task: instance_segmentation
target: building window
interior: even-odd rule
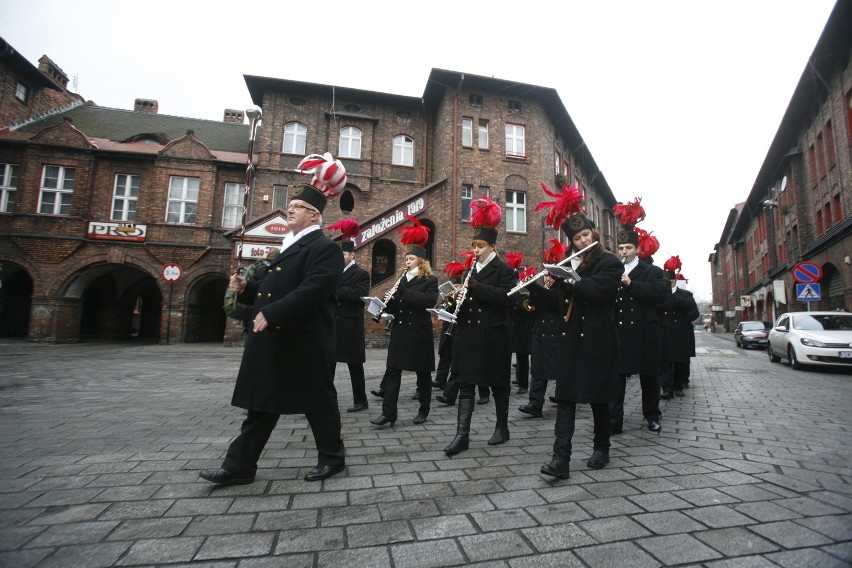
[[[520,113],[522,110],[522,105],[521,101],[515,100],[508,100],[508,112]]]
[[[200,178],[176,176],[172,176],[170,179],[166,218],[166,222],[174,223],[187,224],[195,223],[197,207],[197,203],[200,184]]]
[[[244,197],[245,193],[245,185],[240,183],[225,183],[225,189],[222,222],[222,228],[233,228],[238,226],[242,218]]]
[[[112,215],[111,219],[115,221],[135,221],[136,217],[138,195],[140,184],[140,176],[136,175],[122,174],[115,174],[114,191],[112,207]]]
[[[823,134],[819,133],[817,136],[816,147],[816,159],[817,173],[819,180],[826,176],[825,163],[825,151],[823,139]]]
[[[525,192],[508,190],[506,192],[506,225],[507,231],[526,233],[526,211]]]
[[[506,124],[505,129],[505,133],[506,155],[510,157],[522,158],[525,157],[525,127],[521,125],[510,124]]]
[[[17,82],[15,89],[15,98],[21,102],[27,105],[29,98],[29,88],[21,82]]]
[[[469,105],[476,107],[482,107],[483,103],[483,96],[479,94],[469,94]]]
[[[818,210],[816,213],[816,227],[818,235],[822,235],[824,231],[823,224],[823,217],[822,210]]]
[[[338,158],[344,158],[361,159],[361,131],[355,127],[349,126],[341,129],[340,132]]]
[[[824,224],[826,231],[832,226],[832,222],[831,205],[828,201],[824,206]]]
[[[462,147],[473,147],[473,130],[472,132],[473,120],[470,118],[462,118],[461,124],[462,130]]]
[[[71,198],[74,190],[75,168],[59,166],[45,166],[43,170],[39,202],[39,213],[46,214],[68,215],[70,211]]]
[[[274,185],[273,189],[272,206],[273,210],[286,210],[286,205],[288,202],[288,187],[286,186]]]
[[[820,178],[817,175],[817,167],[815,147],[812,143],[809,148],[808,153],[808,163],[811,180],[813,186],[816,186]]]
[[[461,186],[461,217],[463,221],[469,219],[471,206],[470,205],[473,198],[473,185],[463,184]]]
[[[836,166],[837,159],[833,136],[833,129],[831,121],[829,120],[826,125],[825,130],[826,152],[828,163],[828,168],[829,170]]]
[[[392,165],[413,166],[414,162],[413,153],[414,153],[413,140],[407,136],[403,135],[394,136],[393,142]]]
[[[15,203],[15,194],[18,182],[19,172],[19,166],[12,164],[0,164],[0,212],[13,212]]]
[[[284,132],[284,138],[282,152],[292,154],[305,154],[307,129],[303,124],[296,122],[290,122],[285,125]]]
[[[557,150],[554,155],[554,165],[555,169],[554,174],[558,176],[561,172],[562,162],[562,157],[561,155]]]
[[[841,205],[840,194],[838,193],[833,197],[834,213],[834,221],[836,225],[841,222],[843,218],[842,209]]]
[[[478,144],[480,149],[489,149],[489,139],[488,120],[479,119],[479,133]]]

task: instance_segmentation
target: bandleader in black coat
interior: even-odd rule
[[[370,285],[370,274],[353,261],[344,268],[342,280],[336,295],[337,303],[336,357],[337,363],[347,363],[353,394],[353,406],[349,408],[348,413],[368,409],[365,387],[364,363],[366,359],[365,354],[364,304],[362,298],[369,295]],[[344,257],[354,258],[354,242],[345,240],[341,245],[344,250]]]

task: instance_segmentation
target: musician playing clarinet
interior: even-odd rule
[[[487,444],[492,445],[502,444],[509,440],[508,413],[511,363],[510,322],[514,299],[506,295],[518,281],[515,272],[496,255],[497,226],[502,219],[502,212],[498,204],[485,195],[471,202],[470,224],[475,230],[471,244],[477,259],[465,277],[456,299],[452,368],[458,375],[460,386],[456,437],[444,450],[446,454],[452,455],[468,449],[476,385],[490,386],[494,398],[496,411],[496,429]]]
[[[402,370],[416,372],[419,409],[413,423],[420,424],[426,422],[430,409],[432,381],[431,372],[435,370],[434,340],[431,315],[427,310],[436,304],[438,297],[438,280],[432,273],[425,248],[429,237],[429,229],[412,216],[406,216],[414,224],[400,228],[402,245],[409,245],[405,258],[405,270],[386,299],[385,313],[393,316],[386,367],[382,413],[370,422],[376,426],[393,425],[397,419]]]

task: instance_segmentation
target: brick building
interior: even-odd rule
[[[852,1],[840,0],[835,7],[799,81],[774,139],[746,200],[731,209],[720,239],[709,259],[712,279],[715,322],[731,330],[741,320],[774,321],[782,312],[808,310],[805,302],[799,301],[791,270],[800,261],[817,263],[823,274],[820,284],[822,300],[809,303],[814,310],[843,309],[852,311],[852,213],[852,64],[852,36],[848,33],[852,18]]]
[[[241,111],[226,110],[223,123],[159,115],[156,101],[139,99],[133,111],[106,108],[87,103],[14,124],[0,133],[3,202],[0,208],[0,334],[52,341],[74,341],[89,337],[112,339],[138,337],[164,342],[237,341],[241,326],[222,315],[221,300],[234,259],[241,216],[249,129]],[[258,258],[287,231],[282,211],[293,186],[308,179],[293,170],[304,155],[329,151],[344,162],[350,177],[343,197],[329,204],[323,217],[326,225],[352,214],[362,225],[357,241],[358,260],[372,274],[374,295],[384,293],[402,267],[397,230],[411,213],[432,229],[428,252],[436,272],[470,246],[471,229],[465,224],[471,200],[486,192],[504,207],[505,217],[498,242],[501,251],[522,251],[530,264],[539,264],[546,240],[557,236],[533,208],[546,197],[538,185],[544,181],[551,189],[564,179],[584,188],[588,213],[602,229],[610,248],[615,224],[610,210],[616,199],[554,89],[434,69],[421,98],[246,75],[247,89],[263,114],[254,150],[257,176],[248,204],[244,256]],[[171,285],[162,278],[163,266],[173,263],[184,269],[182,277]],[[384,341],[384,329],[368,322],[373,342]]]

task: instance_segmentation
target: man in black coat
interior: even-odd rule
[[[619,253],[625,266],[616,301],[616,321],[619,338],[618,368],[620,381],[619,399],[610,405],[610,416],[611,434],[620,433],[623,429],[625,389],[627,377],[632,374],[639,374],[642,393],[642,409],[644,418],[647,422],[649,430],[656,432],[661,430],[657,378],[658,364],[658,341],[656,305],[665,300],[670,289],[661,269],[639,258],[638,253],[639,234],[631,227],[626,225],[617,235]]]
[[[295,188],[287,210],[287,221],[291,232],[284,239],[282,250],[271,263],[264,278],[259,281],[247,281],[239,275],[231,275],[230,288],[239,293],[238,302],[253,305],[254,313],[232,399],[232,405],[249,410],[239,435],[231,444],[220,469],[203,470],[199,477],[218,484],[243,484],[254,482],[258,460],[281,414],[305,414],[313,433],[318,453],[318,464],[305,475],[307,482],[325,479],[345,469],[345,455],[336,390],[333,384],[336,304],[335,295],[343,274],[343,256],[338,246],[321,232],[321,214],[327,198],[312,186],[300,185]]]
[[[674,271],[665,271],[670,283],[670,293],[665,301],[658,306],[667,320],[668,342],[668,358],[673,386],[675,395],[679,397],[685,396],[684,389],[688,383],[690,372],[690,359],[695,356],[695,338],[693,324],[700,314],[692,293],[679,287],[678,283],[682,277]]]
[[[366,398],[364,364],[366,360],[365,352],[364,305],[362,298],[369,295],[370,287],[370,274],[355,262],[355,241],[343,239],[340,243],[344,261],[343,277],[337,293],[336,362],[347,364],[353,392],[353,406],[347,409],[347,412],[358,412],[368,408],[368,402]]]

